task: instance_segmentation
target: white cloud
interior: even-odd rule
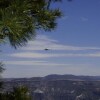
[[[44,35],[40,35],[38,36],[37,36],[36,40],[32,41],[29,42],[27,46],[22,48],[22,50],[44,50],[46,48],[53,50],[70,50],[74,51],[79,50],[100,50],[100,48],[96,47],[81,47],[66,45],[58,43],[58,41],[56,40],[54,40]]]
[[[73,64],[69,64],[55,63],[51,62],[53,63],[45,61],[5,61],[5,64],[10,65],[18,65],[31,66],[31,65],[34,66],[41,66],[39,67],[44,66],[65,66],[68,65],[66,66],[71,65]]]
[[[19,53],[11,54],[10,56],[14,57],[23,58],[43,58],[41,59],[45,58],[49,58],[54,57],[52,58],[57,57],[100,57],[100,52],[94,53],[89,53],[81,54],[83,53],[78,54],[70,53],[60,54],[46,53],[48,54],[38,53],[24,52]]]
[[[59,42],[57,40],[51,39],[52,38],[45,36],[47,35],[38,35],[36,39],[39,40],[47,42],[47,41],[50,42]]]
[[[81,20],[84,21],[88,21],[88,18],[85,17],[81,17]]]
[[[65,20],[69,18],[70,17],[66,15],[62,17],[61,20]]]
[[[51,63],[51,66],[49,62],[48,65],[41,65],[37,66],[39,65],[25,66],[24,67],[17,64],[22,62],[12,61],[12,62],[8,62],[10,63],[14,62],[13,64],[13,65],[9,65],[8,63],[8,67],[6,71],[4,71],[3,76],[4,77],[32,77],[37,76],[35,77],[40,76],[44,76],[50,74],[68,74],[83,75],[97,75],[97,74],[99,75],[100,68],[99,67],[97,68],[93,67],[96,65],[88,64],[72,64],[60,65],[56,65],[56,67],[53,63],[53,66]],[[29,62],[25,61],[27,62],[24,64],[29,63],[31,62]],[[14,63],[16,63],[16,64],[15,66]]]
[[[3,61],[7,64],[14,65],[34,65],[35,63],[35,65],[39,64],[46,63],[46,61]]]
[[[36,58],[41,59],[48,58],[52,58],[57,57],[55,58],[60,57],[58,58],[65,57],[100,57],[100,52],[90,53],[72,53],[71,51],[76,51],[81,50],[79,51],[86,50],[100,50],[100,48],[96,47],[81,47],[71,46],[60,44],[59,45],[58,41],[51,39],[44,35],[41,35],[37,36],[37,37],[35,41],[31,41],[27,44],[30,44],[26,47],[24,47],[21,49],[25,51],[23,52],[14,53],[7,55],[11,57],[24,58]],[[63,53],[61,50],[68,50],[71,52],[69,53]],[[50,49],[49,52],[43,52],[43,50],[46,48]],[[60,53],[51,52],[54,50],[60,50],[60,51]],[[35,50],[39,50],[39,51],[35,51]],[[42,50],[42,51],[41,53],[40,50]]]

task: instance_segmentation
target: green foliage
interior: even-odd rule
[[[19,87],[17,87],[13,88],[13,91],[11,92],[1,93],[0,96],[0,100],[31,100],[31,98],[27,88],[23,86]]]
[[[36,30],[40,29],[44,29],[46,31],[50,31],[54,29],[55,29],[56,25],[56,19],[60,17],[61,17],[61,13],[59,9],[51,9],[50,6],[51,1],[53,2],[57,2],[61,0],[1,0],[0,3],[0,39],[3,40],[6,38],[8,38],[10,42],[11,45],[15,47],[24,45],[27,41],[33,38],[36,34]]]
[[[0,63],[0,72],[1,74],[4,70],[3,66],[5,65],[1,62]]]

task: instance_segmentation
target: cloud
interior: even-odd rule
[[[45,64],[39,65],[40,64],[36,65],[35,64],[30,66],[26,65],[28,66],[26,66],[22,63],[24,62],[19,61],[21,62],[18,61],[19,62],[15,61],[10,61],[8,65],[8,67],[7,69],[3,74],[4,77],[30,77],[37,76],[35,77],[40,76],[44,76],[50,74],[70,74],[81,75],[85,75],[83,74],[88,75],[97,75],[97,74],[99,75],[100,68],[99,67],[97,68],[93,67],[95,66],[91,64],[70,64],[60,65],[62,64],[57,65],[55,62],[55,64],[47,63],[48,65]],[[30,65],[31,62],[26,61],[25,64],[28,63],[29,63],[29,65]],[[21,63],[24,65],[24,66],[25,67],[18,65]],[[14,64],[10,65],[9,64],[13,63]],[[14,65],[15,64],[17,65]]]
[[[69,18],[70,17],[66,15],[62,17],[61,20],[65,20]]]
[[[27,65],[25,66],[30,65],[34,65],[35,64],[36,65],[44,63],[48,63],[45,61],[3,61],[7,64],[12,65]]]
[[[50,42],[59,42],[56,40],[52,39],[49,37],[45,35],[38,35],[36,39],[39,40],[47,42],[47,41]]]
[[[61,57],[59,58],[64,57],[100,57],[100,52],[94,53],[84,53],[86,54],[79,53],[81,54],[77,53],[78,54],[71,53],[67,53],[63,54],[63,53],[60,54],[56,53],[58,54],[54,53],[55,54],[51,53],[44,54],[42,53],[36,53],[32,52],[34,53],[30,52],[20,52],[22,53],[17,53],[9,55],[12,57],[25,58],[40,58],[38,59],[42,58],[42,59],[46,58],[50,58],[54,57],[52,58],[57,57]]]
[[[36,50],[44,50],[46,48],[53,50],[70,50],[74,51],[81,50],[100,50],[100,48],[96,47],[82,47],[67,45],[61,44],[56,40],[51,39],[51,38],[44,35],[38,35],[35,41],[32,41],[28,42],[28,46],[22,48],[22,50],[33,50],[31,51]]]
[[[31,66],[41,66],[39,67],[44,66],[66,66],[71,65],[73,64],[68,64],[56,63],[57,62],[53,63],[54,62],[50,63],[52,62],[42,61],[5,61],[5,64],[10,65],[18,65]]]
[[[81,17],[81,21],[88,21],[88,18],[84,17]]]
[[[30,41],[28,44],[28,46],[24,47],[21,49],[22,51],[15,53],[17,52],[10,54],[7,55],[11,57],[24,58],[33,58],[40,59],[60,57],[60,58],[63,57],[100,57],[100,52],[96,52],[96,50],[100,50],[100,48],[98,47],[84,47],[70,46],[62,44],[60,44],[57,40],[51,39],[51,38],[44,35],[38,35],[35,41]],[[47,52],[43,52],[45,48],[51,49]],[[80,50],[80,52],[79,53],[72,53],[72,51],[78,51]],[[88,53],[82,53],[83,50],[87,51],[88,49]],[[67,53],[63,53],[63,50],[68,51]],[[89,53],[89,50],[95,50],[93,51],[91,52],[93,53]],[[54,52],[52,51],[57,50],[61,52]]]

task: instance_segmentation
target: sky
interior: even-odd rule
[[[1,61],[6,65],[4,66],[6,70],[2,73],[2,77],[7,78],[31,77],[35,77],[44,76],[51,74],[59,74],[63,75],[63,74],[84,75],[90,75],[94,76],[96,75],[100,76],[100,0],[73,0],[72,2],[68,2],[65,0],[62,1],[64,2],[53,5],[52,7],[59,7],[63,13],[63,17],[57,20],[58,26],[57,24],[57,28],[53,31],[49,32],[45,32],[42,30],[37,32],[36,38],[35,39],[28,42],[26,46],[15,49],[8,44],[1,44],[0,48],[2,51],[0,54],[1,55],[0,60]],[[47,50],[43,50],[47,48],[49,49]]]

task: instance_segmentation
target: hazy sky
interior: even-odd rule
[[[66,0],[63,0],[64,2],[55,5],[60,8],[63,12],[64,16],[56,22],[58,22],[58,26],[55,31],[49,32],[39,31],[37,36],[35,40],[33,41],[29,41],[27,45],[27,46],[19,48],[16,50],[8,45],[4,45],[4,44],[0,47],[2,51],[1,54],[0,61],[2,61],[5,63],[5,67],[6,69],[2,75],[4,77],[25,77],[44,76],[50,74],[65,74],[86,75],[100,75],[100,0],[73,0],[73,2],[65,2]],[[50,50],[45,50],[43,49],[47,48]]]

